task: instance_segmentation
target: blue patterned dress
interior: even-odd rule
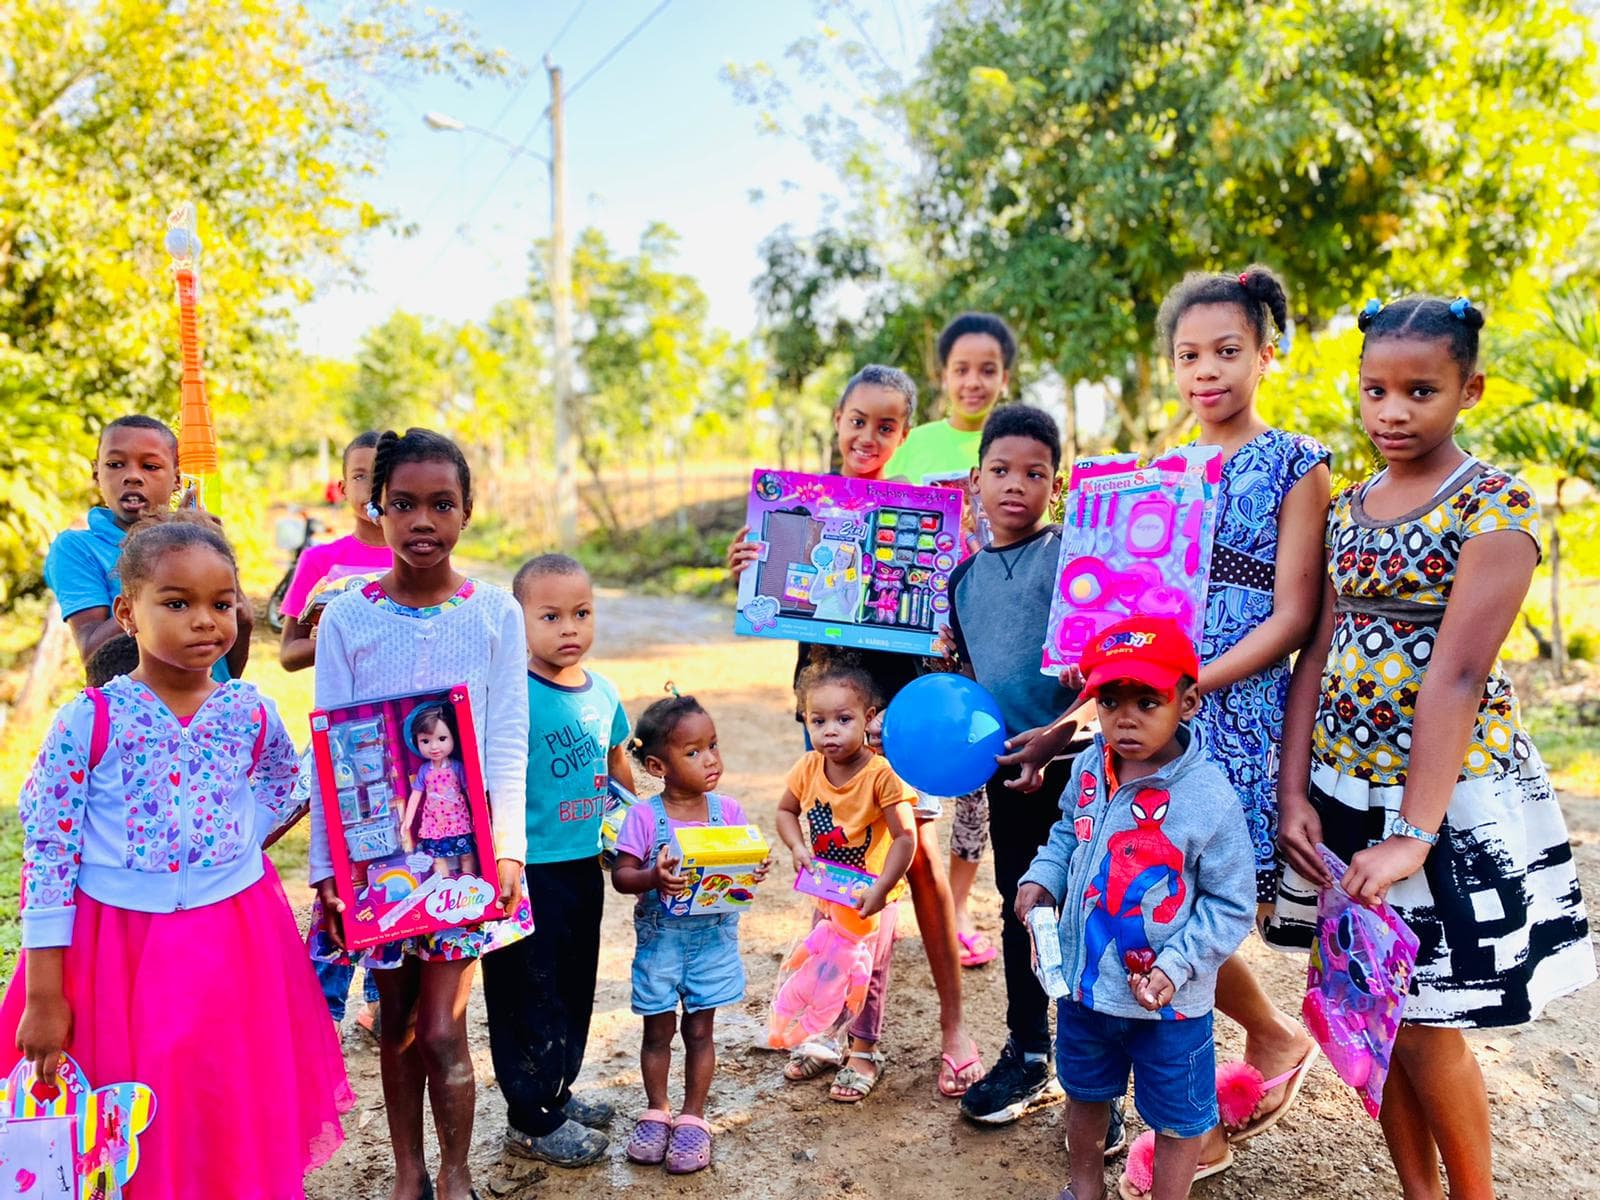
[[[1238,449],[1223,466],[1218,505],[1218,515],[1200,656],[1207,663],[1226,653],[1272,614],[1279,510],[1290,490],[1312,469],[1329,461],[1330,451],[1309,436],[1269,428]],[[1278,747],[1281,741],[1290,670],[1287,657],[1260,672],[1205,696],[1195,722],[1203,728],[1207,752],[1233,782],[1243,804],[1255,854],[1258,902],[1271,902],[1276,898],[1278,869],[1276,864]]]

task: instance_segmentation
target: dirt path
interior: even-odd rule
[[[743,925],[742,944],[750,981],[748,1001],[717,1016],[719,1065],[708,1115],[718,1135],[713,1169],[684,1181],[626,1163],[621,1154],[632,1119],[644,1107],[637,1066],[639,1020],[630,1014],[628,981],[633,945],[627,900],[608,895],[593,1033],[581,1088],[619,1107],[610,1158],[578,1173],[529,1169],[511,1179],[498,1162],[505,1111],[495,1088],[480,994],[475,992],[468,1020],[480,1085],[473,1161],[484,1197],[620,1194],[758,1200],[959,1195],[1051,1198],[1066,1180],[1060,1108],[1046,1110],[1007,1130],[978,1131],[959,1120],[954,1103],[936,1096],[936,1003],[919,938],[909,936],[896,946],[884,1084],[862,1107],[850,1108],[828,1102],[825,1083],[785,1084],[779,1055],[756,1047],[781,956],[804,924],[804,906],[776,877]],[[614,680],[633,716],[658,695],[668,677],[699,697],[716,720],[728,768],[724,784],[773,839],[775,804],[798,744],[786,683],[793,660],[792,644],[731,637],[726,611],[714,606],[603,593],[594,666]],[[1491,1096],[1499,1193],[1513,1200],[1562,1200],[1595,1195],[1593,1157],[1600,1140],[1600,987],[1556,1004],[1532,1026],[1475,1037]],[[1194,1187],[1195,1197],[1357,1200],[1399,1195],[1376,1122],[1368,1120],[1349,1090],[1323,1065],[1314,1072],[1294,1117],[1241,1150],[1232,1171]],[[309,1180],[312,1200],[381,1200],[389,1194],[390,1160],[375,1051],[350,1041],[347,1058],[360,1105],[345,1121],[350,1140],[334,1161]],[[997,963],[965,975],[968,1020],[990,1061],[1003,1040],[1003,983]],[[1588,896],[1600,898],[1600,799],[1569,799],[1566,807]],[[1304,960],[1272,953],[1253,940],[1247,950],[1274,996],[1295,1005],[1303,985]],[[982,927],[998,940],[998,901],[986,863],[975,899]],[[1221,1054],[1236,1058],[1240,1039],[1219,1019]]]

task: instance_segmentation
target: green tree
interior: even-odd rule
[[[179,200],[192,200],[200,212],[206,361],[228,462],[240,462],[227,443],[228,424],[262,402],[280,377],[293,304],[313,294],[313,279],[353,273],[355,240],[395,219],[358,200],[357,189],[380,159],[382,139],[372,89],[430,72],[475,76],[504,70],[502,59],[475,49],[455,19],[394,0],[359,0],[330,22],[277,0],[236,0],[227,4],[177,4],[153,0],[19,0],[0,9],[0,464],[23,464],[27,480],[0,491],[0,597],[84,498],[93,439],[107,418],[134,410],[175,418],[177,406],[176,311],[161,238],[166,214]]]

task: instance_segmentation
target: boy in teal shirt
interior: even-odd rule
[[[507,1153],[569,1167],[588,1165],[603,1156],[609,1143],[600,1130],[613,1116],[611,1106],[574,1097],[571,1088],[582,1067],[596,987],[604,887],[599,859],[601,823],[610,776],[632,792],[635,785],[625,751],[630,727],[613,684],[581,666],[594,637],[594,595],[591,580],[576,559],[548,553],[523,564],[512,588],[524,612],[529,654],[530,741],[527,771],[527,888],[537,927],[532,935],[483,958],[483,979],[496,1077],[508,1105]]]

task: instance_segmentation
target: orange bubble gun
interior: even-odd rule
[[[179,469],[186,503],[192,501],[208,512],[218,513],[220,500],[220,470],[215,426],[205,387],[198,320],[198,270],[201,246],[196,229],[196,214],[193,204],[184,201],[168,216],[164,245],[172,259],[172,271],[177,284],[181,362],[181,402],[178,447]]]

